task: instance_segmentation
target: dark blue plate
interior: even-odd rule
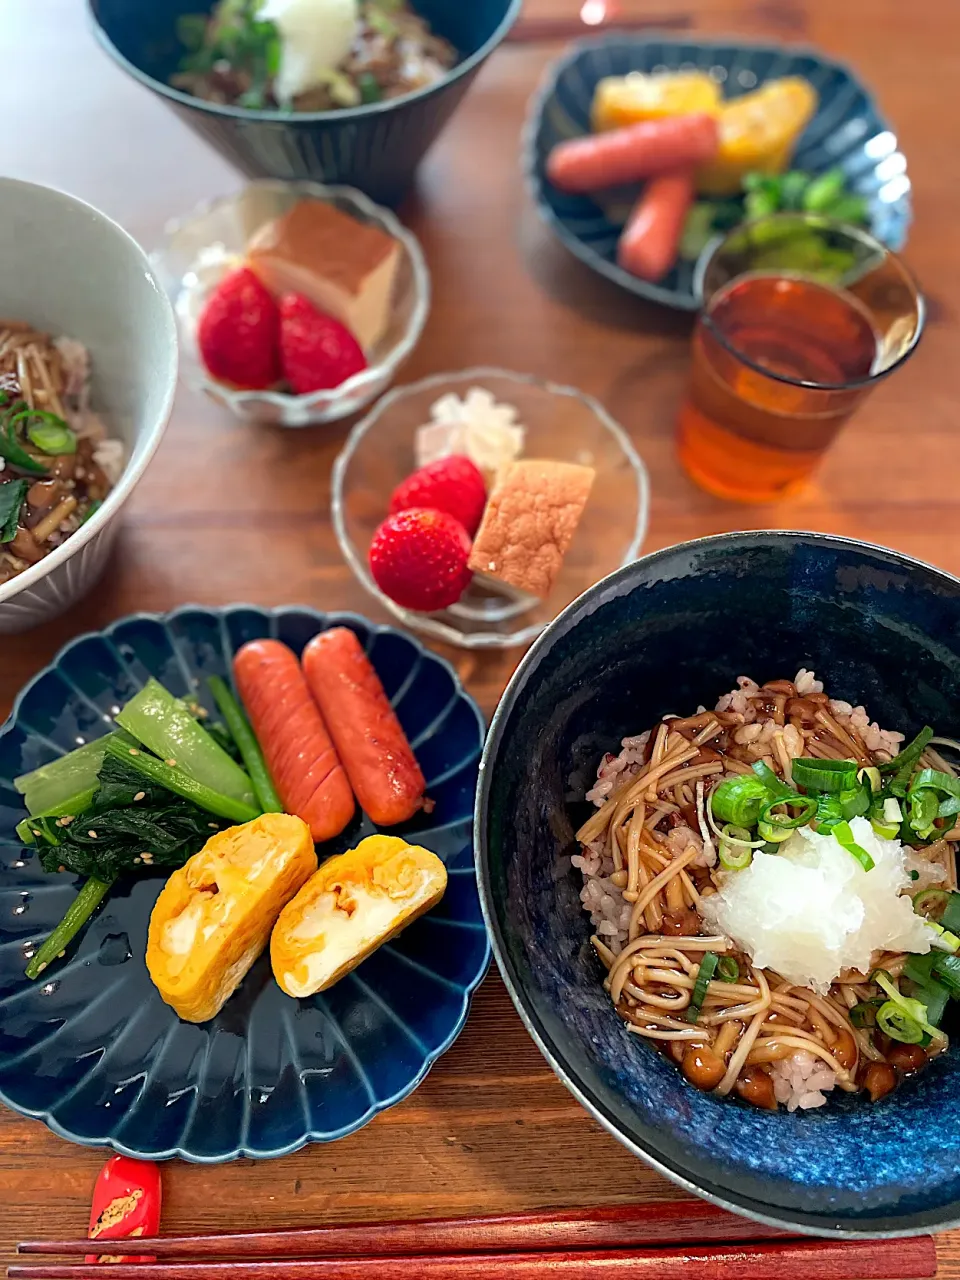
[[[481,771],[476,834],[481,891],[497,958],[518,1010],[548,1061],[593,1116],[628,1147],[687,1188],[729,1208],[793,1230],[830,1235],[894,1235],[943,1229],[960,1224],[960,1020],[952,1010],[953,1047],[877,1105],[847,1093],[817,1111],[774,1114],[696,1091],[666,1057],[625,1030],[601,985],[603,972],[587,941],[592,928],[578,898],[583,880],[568,862],[585,808],[571,803],[572,775],[590,778],[604,752],[669,712],[682,714],[713,703],[743,673],[764,681],[813,668],[835,697],[864,704],[881,725],[913,735],[925,723],[952,737],[960,727],[960,580],[892,551],[814,533],[757,532],[707,538],[649,555],[595,585],[551,624],[521,663],[494,717]]]
[[[0,741],[0,1100],[73,1141],[154,1160],[177,1156],[200,1162],[283,1155],[311,1142],[344,1137],[410,1094],[457,1037],[467,1017],[471,995],[488,968],[489,946],[479,906],[470,829],[484,721],[450,666],[404,633],[346,614],[322,614],[302,607],[269,611],[241,606],[219,611],[190,606],[163,617],[135,615],[73,642],[21,692]],[[436,808],[394,831],[436,852],[448,866],[450,888],[439,906],[325,994],[297,1002],[280,992],[264,954],[215,1020],[199,1026],[180,1021],[152,986],[144,962],[147,923],[164,876],[121,881],[70,953],[36,983],[24,978],[25,957],[59,920],[77,888],[72,878],[47,876],[15,840],[14,825],[24,814],[11,779],[108,730],[114,714],[152,674],[179,696],[192,692],[213,711],[205,682],[211,674],[229,675],[231,655],[249,639],[272,635],[299,652],[316,633],[335,625],[348,625],[359,635],[391,699],[422,767]],[[320,848],[321,858],[344,851],[376,828],[359,816],[340,838]]]
[[[792,166],[815,174],[839,166],[847,173],[850,187],[869,198],[872,233],[894,251],[903,248],[911,219],[910,184],[897,140],[871,96],[848,68],[805,48],[726,41],[689,40],[623,33],[581,41],[552,66],[533,101],[525,132],[524,167],[540,215],[572,253],[585,264],[637,295],[677,309],[694,310],[699,306],[693,284],[694,262],[681,262],[657,285],[639,279],[617,266],[616,249],[624,221],[610,218],[591,198],[559,193],[544,176],[547,156],[558,142],[590,132],[590,109],[594,91],[600,79],[634,72],[699,69],[710,71],[723,85],[725,97],[735,97],[775,78],[796,74],[810,80],[820,95],[819,110],[798,143]]]

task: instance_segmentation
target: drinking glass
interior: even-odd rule
[[[924,324],[924,303],[916,284],[899,258],[864,230],[809,213],[782,213],[739,226],[706,251],[698,267],[696,285],[703,305],[694,334],[691,379],[679,419],[678,446],[681,462],[692,478],[705,489],[724,498],[757,503],[779,499],[801,489],[847,420],[880,381],[902,365],[917,346]]]

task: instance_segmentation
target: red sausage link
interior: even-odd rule
[[[345,628],[336,628],[318,635],[303,652],[303,667],[307,683],[320,708],[361,807],[378,826],[392,826],[410,819],[423,805],[425,786],[423,775],[377,675],[354,632]]]
[[[671,170],[695,166],[714,158],[720,145],[717,119],[705,114],[694,114],[655,121],[643,122],[610,132],[582,137],[558,144],[552,151],[547,161],[547,177],[558,189],[571,194],[581,194],[637,181]]]
[[[281,642],[261,639],[244,645],[234,658],[234,678],[275,785],[287,811],[306,821],[316,842],[326,841],[340,834],[354,816],[355,804],[350,785],[294,653]]]
[[[623,268],[640,278],[653,282],[659,281],[675,263],[686,218],[694,197],[694,181],[691,171],[664,174],[649,180],[621,238],[618,248],[618,261]]]

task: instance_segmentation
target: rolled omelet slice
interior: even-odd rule
[[[378,835],[363,840],[357,848],[327,861],[282,911],[271,938],[271,961],[275,978],[285,994],[301,999],[328,989],[357,966],[374,951],[439,902],[447,887],[447,874],[443,862],[432,852],[394,837]]]
[[[213,835],[201,851],[170,876],[156,903],[150,919],[146,956],[147,969],[163,1000],[185,1021],[200,1023],[214,1018],[266,946],[280,911],[317,869],[318,862],[309,826],[297,816],[271,813]]]

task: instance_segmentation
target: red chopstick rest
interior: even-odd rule
[[[118,1155],[111,1158],[100,1172],[94,1188],[88,1234],[88,1238],[102,1241],[156,1235],[159,1229],[162,1197],[159,1167],[155,1164]],[[94,1254],[86,1256],[86,1262],[93,1263],[100,1261],[145,1263],[156,1261],[151,1256],[121,1257],[116,1255]]]

